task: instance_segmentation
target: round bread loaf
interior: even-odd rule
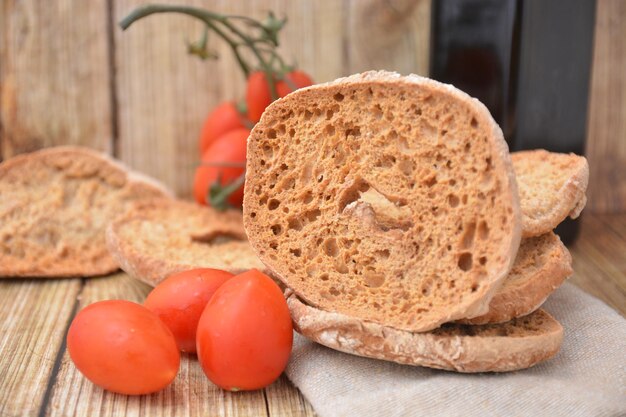
[[[408,331],[428,331],[444,322],[486,314],[491,297],[509,271],[520,243],[521,227],[519,202],[512,166],[502,133],[483,104],[453,87],[414,75],[406,77],[387,72],[369,72],[296,91],[269,106],[249,137],[244,206],[244,226],[253,249],[274,274],[311,306]]]

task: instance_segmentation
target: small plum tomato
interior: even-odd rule
[[[265,109],[272,101],[272,97],[269,85],[265,73],[261,71],[255,71],[248,77],[246,89],[246,101],[248,114],[248,118],[253,122],[258,122]]]
[[[304,72],[300,70],[294,70],[285,75],[284,79],[280,81],[276,84],[277,93],[281,98],[294,91],[301,88],[307,87],[313,85],[313,82],[310,76]]]
[[[91,304],[78,313],[70,326],[67,337],[67,346],[70,357],[80,372],[93,383],[109,391],[130,395],[140,395],[156,392],[168,386],[175,378],[179,368],[180,356],[174,337],[165,324],[153,313],[141,305],[129,301],[119,300],[107,300]]]
[[[197,351],[199,360],[205,373],[212,382],[224,389],[232,391],[260,389],[270,384],[280,376],[287,364],[292,347],[293,330],[289,310],[285,299],[279,287],[271,278],[257,270],[253,269],[230,279],[217,290],[207,305],[200,319],[197,331]]]
[[[184,352],[196,353],[196,331],[199,319],[207,303],[214,293],[220,286],[234,275],[225,271],[206,268],[200,268],[185,271],[172,275],[157,285],[148,295],[144,303],[145,307],[154,313],[164,322],[174,335],[179,349]]]

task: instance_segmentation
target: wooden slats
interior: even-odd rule
[[[26,280],[13,279],[0,281],[0,416],[32,416],[37,414],[42,405],[58,354],[63,342],[65,332],[75,306],[75,302],[81,287],[81,279],[47,280]]]
[[[586,151],[590,166],[589,207],[591,211],[608,213],[626,210],[626,56],[626,3],[622,0],[603,0],[597,2],[595,40],[589,108],[589,115]]]
[[[65,144],[80,144],[107,151],[112,147],[112,111],[108,35],[107,0],[79,1],[66,0],[44,1],[24,1],[8,0],[2,2],[0,12],[0,130],[2,155],[5,159],[13,155],[46,146]]]

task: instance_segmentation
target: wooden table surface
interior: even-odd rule
[[[261,391],[232,393],[223,391],[210,383],[193,356],[183,356],[178,377],[170,387],[154,395],[131,397],[106,392],[87,381],[74,367],[65,348],[64,337],[72,317],[83,307],[97,300],[117,298],[142,302],[150,288],[121,272],[107,277],[88,279],[15,280],[9,279],[0,281],[0,416],[232,416],[313,416],[314,410],[293,385],[283,376],[275,383]],[[626,214],[612,215],[597,215],[585,214],[580,237],[570,249],[573,255],[575,275],[569,280],[601,299],[626,316]]]

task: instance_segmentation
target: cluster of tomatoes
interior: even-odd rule
[[[211,269],[195,269],[173,275],[154,288],[142,305],[122,300],[108,300],[91,304],[79,312],[71,324],[67,338],[68,351],[77,368],[93,383],[107,390],[123,394],[134,395],[153,393],[167,387],[175,379],[180,363],[180,352],[196,353],[203,370],[210,380],[221,388],[232,391],[259,389],[272,383],[283,371],[288,361],[292,346],[292,324],[287,304],[279,287],[272,279],[255,269],[236,276],[228,272]]]
[[[255,71],[250,74],[247,81],[245,100],[245,105],[238,106],[234,101],[226,102],[220,105],[211,112],[206,120],[202,129],[199,144],[199,149],[201,156],[201,164],[196,171],[194,181],[194,199],[201,204],[211,204],[209,196],[211,190],[222,189],[234,184],[235,188],[230,192],[226,200],[230,206],[241,207],[243,199],[243,176],[245,168],[247,139],[254,124],[259,121],[264,110],[273,100],[273,95],[265,72]],[[297,89],[312,85],[312,81],[309,75],[300,70],[293,70],[280,77],[274,76],[276,97],[283,97]]]

